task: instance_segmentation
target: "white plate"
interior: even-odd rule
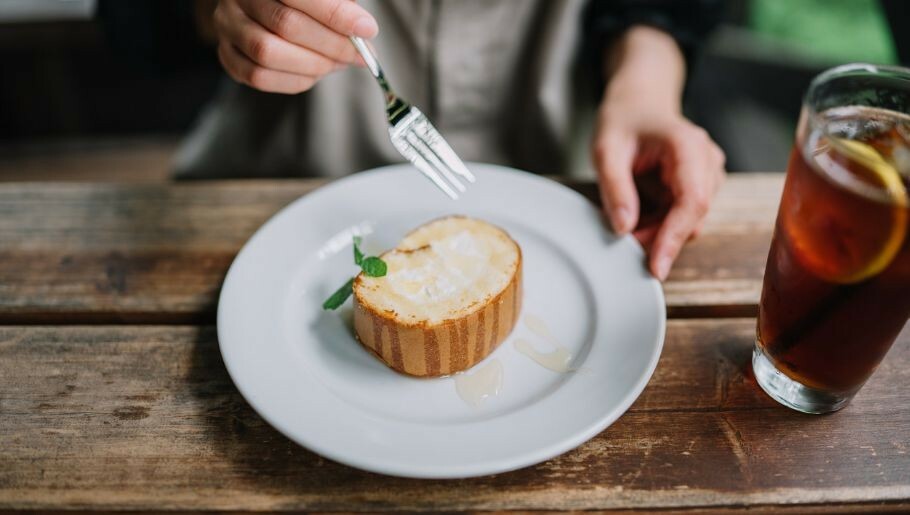
[[[602,431],[626,411],[644,388],[657,363],[665,332],[665,308],[660,284],[645,271],[643,249],[630,237],[617,239],[604,228],[599,212],[582,196],[550,180],[503,167],[473,163],[478,180],[459,201],[449,201],[409,165],[395,165],[346,177],[297,200],[268,221],[241,250],[225,278],[218,309],[218,338],[226,367],[242,395],[265,420],[297,443],[338,462],[380,473],[420,478],[458,478],[503,472],[538,463],[574,448]],[[351,234],[362,234],[368,254],[392,247],[409,229],[448,213],[482,218],[507,230],[523,249],[525,290],[522,320],[529,313],[543,319],[564,346],[572,350],[575,372],[557,373],[538,365],[512,345],[517,336],[528,340],[543,353],[552,349],[520,322],[508,339],[486,360],[499,359],[503,368],[502,392],[475,407],[457,395],[453,378],[415,379],[394,373],[357,344],[350,328],[350,302],[336,312],[323,312],[320,303],[355,272],[351,254]]]

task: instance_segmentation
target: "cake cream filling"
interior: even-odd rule
[[[368,281],[383,281],[382,293],[374,290],[376,305],[395,312],[403,320],[426,320],[432,323],[440,321],[451,313],[467,309],[488,299],[491,295],[502,291],[509,283],[518,260],[516,245],[501,231],[487,224],[476,224],[458,218],[431,226],[432,230],[417,230],[406,238],[397,249],[382,256],[389,266],[385,277]]]

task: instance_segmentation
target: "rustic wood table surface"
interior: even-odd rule
[[[316,181],[215,182],[186,184],[0,183],[0,510],[177,511],[584,510],[718,512],[869,512],[910,510],[910,335],[906,330],[874,377],[846,410],[829,416],[807,416],[782,408],[763,394],[750,375],[749,363],[760,283],[782,181],[781,174],[735,174],[722,189],[702,236],[687,246],[664,287],[670,316],[663,356],[647,388],[631,409],[610,428],[575,450],[537,466],[483,478],[453,481],[406,480],[367,473],[328,461],[290,442],[256,415],[233,386],[221,360],[213,324],[220,284],[235,254],[253,232],[281,207],[323,183]],[[593,184],[574,184],[588,197],[596,197]]]

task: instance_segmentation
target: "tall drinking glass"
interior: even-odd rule
[[[836,411],[846,405],[872,374],[904,326],[910,314],[910,240],[907,236],[910,213],[907,190],[910,174],[910,69],[859,64],[850,64],[826,71],[812,81],[804,99],[764,277],[752,363],[757,382],[770,396],[788,407],[811,414]]]

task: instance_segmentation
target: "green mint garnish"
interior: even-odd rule
[[[363,239],[359,236],[354,236],[353,241],[354,263],[360,267],[364,258],[364,254],[359,247]]]
[[[363,258],[361,265],[362,270],[367,276],[374,277],[382,277],[386,275],[387,271],[387,264],[381,259],[374,256]]]
[[[324,310],[334,310],[341,306],[353,292],[353,286],[354,278],[351,278],[340,288],[335,292],[324,302],[322,306]]]
[[[365,257],[363,253],[359,247],[362,242],[362,238],[354,235],[353,240],[354,264],[360,266],[364,274],[371,277],[382,277],[386,275],[387,271],[387,265],[381,258],[374,256]],[[324,310],[334,310],[341,306],[353,292],[353,288],[354,278],[352,277],[340,288],[336,291],[324,302],[322,306]]]

